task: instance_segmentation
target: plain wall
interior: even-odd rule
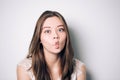
[[[120,27],[120,1],[118,0],[65,0],[59,0],[61,1],[53,0],[4,0],[0,0],[0,80],[16,80],[16,66],[27,54],[29,45],[32,37],[36,22],[38,18],[41,14],[43,12],[46,10],[54,10],[60,12],[65,18],[69,26],[70,34],[73,46],[75,53],[75,57],[79,58],[80,60],[86,64],[87,72],[87,80],[120,80]]]

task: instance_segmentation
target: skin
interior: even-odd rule
[[[49,17],[51,18],[47,18],[44,23],[42,28],[41,39],[41,43],[42,43],[45,54],[48,53],[49,54],[50,53],[54,55],[57,55],[59,52],[60,54],[60,52],[64,47],[66,40],[66,34],[64,26],[60,20],[58,19],[60,18],[54,17]]]
[[[65,45],[66,39],[66,34],[65,27],[58,17],[49,17],[51,18],[47,18],[44,23],[42,27],[42,30],[40,38],[41,38],[41,43],[43,46],[44,53],[45,59],[49,68],[51,75],[50,75],[52,79],[53,80],[60,80],[61,74],[60,63],[60,59],[58,55],[61,52]],[[30,80],[29,75],[28,77],[27,71],[25,71],[22,67],[18,66],[17,69],[17,80]],[[84,70],[86,70],[84,65],[80,68],[82,72],[82,74],[76,78],[78,79],[76,80],[85,80],[86,76],[85,77],[86,72],[85,74],[86,71]]]
[[[58,80],[56,79],[60,80],[59,79],[61,75],[59,74],[61,73],[60,70],[61,72],[60,65],[60,59],[58,55],[62,50],[64,48],[66,40],[66,33],[63,23],[58,19],[60,18],[54,17],[49,17],[51,18],[47,18],[44,23],[42,29],[41,38],[41,42],[43,46],[44,53],[46,61],[50,71],[51,75],[51,78],[52,76],[53,80]]]

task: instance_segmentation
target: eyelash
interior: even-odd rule
[[[44,33],[50,33],[52,31],[48,30],[45,30]]]
[[[59,30],[57,31],[62,32],[64,31],[64,28],[57,29]],[[63,31],[61,31],[61,30],[62,30]]]
[[[65,31],[64,28],[59,28],[58,31],[60,32],[64,32]],[[52,31],[50,30],[45,30],[44,33],[50,33]]]

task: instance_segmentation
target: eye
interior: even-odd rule
[[[52,31],[48,30],[45,30],[44,33],[50,33]]]
[[[64,28],[58,28],[60,29],[57,31],[62,32],[64,31]]]

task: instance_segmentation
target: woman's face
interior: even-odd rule
[[[65,45],[66,41],[66,32],[65,27],[61,21],[58,17],[54,16],[55,17],[50,17],[45,20],[43,26],[42,27],[41,38],[41,42],[43,46],[43,49],[45,53],[52,53],[56,54],[60,53],[63,49]]]

